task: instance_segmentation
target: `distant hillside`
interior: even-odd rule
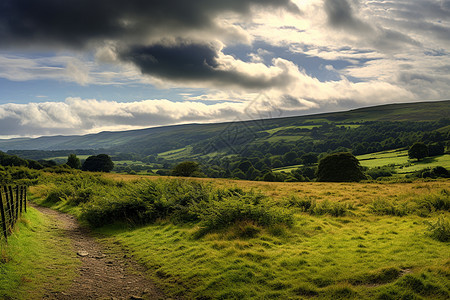
[[[203,142],[202,147],[206,148],[205,144],[215,139],[215,148],[220,147],[216,137],[220,136],[225,144],[229,144],[230,133],[234,137],[246,140],[250,138],[263,140],[271,138],[271,141],[281,140],[280,135],[274,134],[278,131],[293,131],[285,136],[290,137],[295,130],[300,131],[314,125],[332,123],[337,125],[356,126],[376,121],[435,121],[445,118],[450,118],[450,100],[446,101],[412,103],[402,104],[392,104],[358,109],[342,112],[283,118],[279,118],[232,123],[204,124],[193,124],[170,126],[118,132],[104,132],[80,136],[55,136],[35,138],[25,138],[0,140],[0,150],[4,151],[11,150],[61,150],[84,149],[105,149],[123,152],[134,152],[148,155],[161,153],[190,146],[195,148],[196,144]]]

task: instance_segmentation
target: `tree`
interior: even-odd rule
[[[443,155],[445,152],[445,148],[443,144],[441,143],[433,143],[428,145],[428,154],[431,158],[433,156]]]
[[[428,148],[424,143],[420,142],[417,142],[413,144],[408,151],[408,154],[409,158],[414,159],[414,158],[418,160],[419,161],[424,158],[428,156]]]
[[[66,164],[70,167],[74,169],[81,169],[81,163],[79,159],[76,155],[77,154],[69,154],[68,159]]]
[[[200,174],[202,174],[200,170],[200,165],[196,162],[190,161],[186,161],[180,163],[173,168],[172,173],[173,176],[190,177],[199,177]]]
[[[301,156],[301,159],[304,165],[312,165],[318,162],[318,156],[314,153],[308,153]]]
[[[114,164],[109,156],[105,154],[98,154],[100,155],[93,156],[89,156],[85,161],[82,166],[82,170],[84,171],[101,172],[109,172],[114,168]]]
[[[319,161],[317,173],[317,180],[323,182],[349,182],[358,181],[366,179],[366,176],[362,173],[362,169],[357,158],[350,153],[345,152],[331,154],[325,157]]]
[[[283,155],[283,159],[286,165],[294,164],[298,156],[296,152],[292,151],[290,151]]]

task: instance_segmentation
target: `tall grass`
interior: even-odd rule
[[[423,195],[419,195],[408,201],[395,200],[382,198],[377,199],[372,202],[370,206],[370,211],[376,214],[381,215],[404,216],[410,214],[416,214],[420,216],[426,217],[437,211],[450,211],[450,194],[447,189],[442,189],[440,192],[436,192]]]
[[[405,184],[327,184],[321,183],[287,184],[200,179],[196,180],[171,179],[131,180],[139,177],[115,177],[126,181],[108,180],[93,174],[79,175],[56,174],[48,178],[47,184],[32,189],[45,199],[53,189],[59,191],[53,206],[62,209],[69,207],[93,226],[99,226],[96,231],[107,235],[106,240],[121,244],[149,269],[148,273],[167,294],[174,298],[201,299],[300,299],[306,298],[329,299],[447,299],[449,295],[447,244],[440,241],[433,233],[441,234],[444,222],[436,221],[439,214],[448,217],[448,182]],[[424,223],[425,217],[433,220],[428,230]],[[116,222],[142,226],[106,225]],[[261,189],[270,197],[255,191]],[[119,176],[111,173],[108,178]]]
[[[118,182],[93,175],[79,175],[69,176],[63,175],[57,178],[55,183],[48,184],[39,191],[44,200],[43,204],[52,205],[62,202],[67,206],[75,206],[80,208],[80,218],[86,221],[93,227],[98,227],[119,222],[135,225],[149,224],[159,220],[168,220],[175,224],[180,223],[196,223],[201,228],[197,237],[216,230],[221,230],[239,222],[245,221],[254,222],[257,226],[268,227],[278,224],[289,226],[293,224],[292,214],[282,207],[277,207],[273,201],[260,193],[252,191],[246,192],[238,188],[229,188],[217,189],[208,184],[180,179],[151,181],[145,180],[130,182]]]

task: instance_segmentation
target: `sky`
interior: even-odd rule
[[[116,131],[186,123],[205,123],[312,114],[394,103],[450,99],[450,0],[192,0],[145,0],[0,0],[0,138],[85,134],[103,131]]]

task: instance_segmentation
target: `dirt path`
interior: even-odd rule
[[[142,274],[146,271],[144,267],[136,263],[129,257],[125,254],[121,253],[115,253],[97,242],[86,229],[80,227],[74,217],[43,207],[33,206],[38,210],[45,214],[57,218],[60,228],[66,236],[72,240],[73,248],[82,263],[78,271],[79,275],[74,280],[72,285],[67,291],[54,293],[50,292],[45,295],[45,299],[168,299]]]

